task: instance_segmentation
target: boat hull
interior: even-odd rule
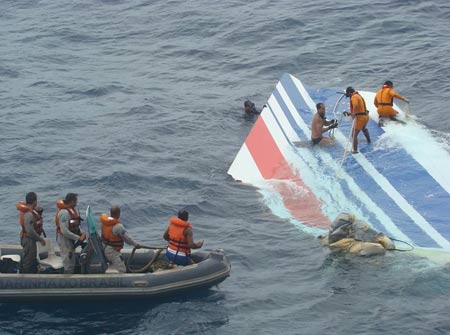
[[[197,251],[192,257],[200,261],[195,264],[183,267],[179,266],[172,269],[155,271],[151,273],[117,273],[95,274],[0,274],[0,302],[34,302],[103,300],[122,299],[148,299],[165,296],[172,296],[195,290],[207,288],[219,284],[230,275],[231,265],[222,250],[213,251]],[[143,264],[153,257],[153,250],[142,253],[136,254],[136,264]],[[8,247],[2,247],[2,255],[15,253],[20,254],[21,249]],[[130,250],[123,253],[126,260],[129,256]],[[166,257],[161,254],[160,259]]]

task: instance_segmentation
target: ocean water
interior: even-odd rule
[[[136,303],[118,300],[107,304],[22,305],[0,304],[0,334],[327,334],[449,334],[450,268],[407,253],[391,253],[386,256],[368,259],[331,255],[310,235],[272,213],[255,188],[236,183],[225,173],[255,121],[243,117],[243,101],[250,98],[261,108],[283,73],[290,72],[310,87],[352,87],[375,92],[387,78],[393,81],[397,91],[411,100],[411,112],[448,147],[450,127],[449,117],[450,68],[448,64],[450,4],[445,0],[355,1],[338,2],[325,0],[233,1],[86,0],[75,1],[1,0],[0,7],[0,211],[2,218],[0,244],[15,244],[19,241],[16,205],[30,190],[36,191],[44,211],[46,234],[54,236],[55,200],[70,192],[78,192],[81,211],[90,205],[96,215],[107,211],[112,203],[121,205],[123,222],[136,240],[160,246],[168,217],[184,206],[190,213],[196,240],[205,239],[204,248],[224,248],[232,263],[231,277],[213,289],[171,299]]]

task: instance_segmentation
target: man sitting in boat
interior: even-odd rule
[[[55,217],[57,236],[57,242],[60,248],[61,255],[63,259],[64,271],[65,274],[74,274],[76,259],[75,254],[76,242],[80,241],[81,242],[86,239],[86,234],[82,232],[80,227],[81,219],[76,208],[78,199],[78,195],[74,193],[68,193],[64,200],[60,199],[56,201],[57,207],[57,212]]]
[[[106,258],[111,266],[121,273],[126,273],[126,268],[121,254],[121,250],[124,246],[124,242],[137,248],[141,248],[141,244],[137,243],[131,238],[120,220],[120,206],[112,206],[110,210],[110,216],[103,214],[100,217],[102,236],[102,241],[104,245],[104,253]]]
[[[382,87],[377,93],[374,100],[374,104],[377,108],[377,110],[379,117],[379,126],[383,126],[383,118],[389,118],[395,121],[398,121],[395,116],[399,113],[393,108],[393,102],[394,98],[402,100],[408,103],[410,101],[394,91],[393,86],[394,86],[392,81],[386,80]]]
[[[188,265],[194,263],[190,257],[191,249],[197,249],[203,247],[204,240],[194,243],[193,238],[193,234],[191,224],[188,222],[189,214],[186,210],[182,209],[178,213],[178,217],[169,217],[169,226],[164,233],[163,238],[170,243],[169,244],[166,251],[166,255],[169,261],[178,265]]]
[[[323,133],[335,128],[339,125],[334,119],[328,121],[325,117],[325,105],[319,101],[316,106],[317,111],[312,120],[311,129],[311,141],[313,145],[319,144],[322,145],[328,145],[333,144],[333,140],[329,137],[323,135]]]
[[[37,268],[38,264],[37,259],[37,248],[36,243],[38,242],[45,246],[46,242],[45,239],[40,236],[44,233],[43,229],[42,214],[43,211],[41,207],[37,206],[37,196],[35,192],[29,192],[26,196],[26,202],[19,201],[16,206],[17,210],[19,210],[19,224],[21,225],[22,229],[20,233],[21,239],[21,244],[23,248],[22,265],[22,273],[37,273]]]
[[[363,256],[380,255],[384,255],[386,250],[394,250],[395,246],[391,240],[382,233],[378,232],[373,229],[365,222],[361,220],[357,220],[354,215],[346,213],[341,213],[336,217],[331,226],[329,231],[328,236],[319,236],[319,238],[323,244],[328,245],[330,249],[338,250]]]

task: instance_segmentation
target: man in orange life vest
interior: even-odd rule
[[[387,117],[391,118],[393,121],[398,120],[394,117],[399,113],[393,108],[393,99],[397,98],[406,102],[409,103],[409,100],[394,91],[393,86],[393,82],[388,80],[387,80],[382,87],[377,93],[374,100],[374,104],[377,108],[377,111],[379,115],[380,121],[380,127],[383,123],[382,118]]]
[[[137,248],[142,247],[132,239],[127,232],[119,219],[120,217],[120,206],[112,206],[110,210],[110,216],[103,214],[100,216],[102,235],[102,239],[104,246],[104,250],[105,256],[112,267],[116,269],[121,273],[126,273],[126,267],[122,258],[121,252],[120,252],[124,245],[124,242]]]
[[[203,247],[204,240],[194,243],[192,228],[189,222],[188,223],[189,214],[186,210],[182,209],[178,211],[178,217],[170,217],[169,220],[170,225],[165,232],[163,238],[170,243],[169,244],[166,253],[167,258],[172,262],[178,265],[188,265],[193,263],[193,262],[190,256],[191,249],[197,249]]]
[[[350,86],[346,90],[346,96],[350,98],[350,114],[353,119],[353,126],[352,130],[353,144],[352,153],[358,153],[358,135],[361,130],[365,136],[369,145],[371,142],[370,135],[368,130],[366,126],[369,120],[368,111],[367,111],[365,102],[361,95]],[[346,113],[348,116],[348,112],[345,112]]]
[[[29,192],[26,196],[26,202],[20,201],[16,204],[16,208],[20,211],[19,216],[19,223],[22,228],[20,235],[21,237],[21,244],[23,248],[22,267],[22,273],[37,273],[37,247],[36,243],[39,242],[44,246],[46,243],[45,239],[40,236],[44,233],[43,229],[42,216],[43,209],[37,206],[37,196],[35,192]]]
[[[80,227],[81,219],[76,208],[78,199],[78,195],[74,193],[68,193],[64,200],[59,199],[56,203],[58,209],[55,217],[57,236],[57,240],[63,260],[64,272],[66,274],[73,274],[75,269],[75,264],[76,260],[75,255],[75,242],[80,241],[84,241],[86,238],[86,234],[82,232]]]

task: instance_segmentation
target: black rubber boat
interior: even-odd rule
[[[130,299],[146,299],[163,296],[174,296],[180,293],[206,288],[219,284],[230,275],[231,264],[221,249],[213,250],[196,250],[190,255],[195,264],[184,266],[177,266],[169,263],[166,257],[164,248],[125,249],[121,251],[122,255],[127,266],[127,273],[119,273],[108,267],[103,251],[103,246],[96,229],[96,223],[88,206],[86,213],[89,237],[86,244],[81,246],[75,256],[77,260],[74,274],[62,274],[63,266],[59,252],[53,249],[50,239],[43,248],[38,242],[38,252],[39,274],[21,274],[18,270],[23,251],[21,246],[0,246],[0,302],[34,302],[95,300]]]
[[[169,264],[162,249],[148,250],[141,249],[134,253],[129,249],[121,251],[131,273],[122,273],[100,270],[95,266],[95,262],[87,263],[90,271],[86,271],[85,263],[77,266],[75,274],[68,275],[59,273],[57,269],[41,267],[41,271],[53,273],[24,274],[18,273],[0,273],[0,303],[7,302],[41,302],[58,301],[105,300],[121,298],[132,299],[149,299],[162,296],[175,296],[180,293],[207,288],[218,284],[229,276],[231,267],[230,263],[222,250],[199,250],[191,254],[195,264],[184,266],[174,266]],[[11,258],[18,259],[22,254],[22,248],[18,246],[5,245],[0,247],[1,257],[4,262]],[[83,260],[83,252],[78,252],[76,256]],[[40,253],[45,264],[45,256],[51,256]],[[59,257],[58,251],[54,256]]]

